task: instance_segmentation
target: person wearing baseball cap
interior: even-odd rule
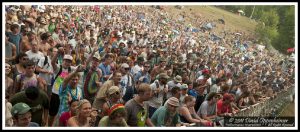
[[[102,72],[100,68],[97,66],[99,66],[101,61],[101,57],[98,51],[98,49],[94,49],[94,50],[89,58],[86,63],[87,65],[87,69],[89,69],[85,71],[85,75],[83,88],[84,92],[84,98],[88,99],[91,102],[93,102],[95,98],[95,96],[98,90],[101,86],[102,84],[100,80],[101,76],[102,76]],[[90,62],[92,59],[92,63],[90,66]]]
[[[59,91],[60,87],[63,82],[63,81],[67,76],[68,74],[72,73],[75,69],[75,67],[71,66],[73,58],[71,55],[67,54],[64,53],[64,49],[65,48],[62,47],[58,48],[58,53],[54,55],[54,56],[51,61],[51,64],[53,68],[54,76],[54,82],[53,84],[51,97],[50,104],[51,108],[49,110],[49,116],[50,114],[49,120],[49,124],[47,125],[52,126],[53,124],[54,118],[55,118],[59,110],[60,102]],[[58,56],[63,56],[63,59],[62,64],[56,64]]]
[[[166,100],[166,96],[168,92],[167,81],[170,77],[165,73],[161,73],[158,75],[158,79],[155,80],[150,86],[152,90],[153,94],[153,96],[149,101],[149,117],[151,118],[154,112],[163,104],[164,100]]]
[[[17,127],[39,127],[39,125],[37,123],[33,122],[31,122],[31,108],[25,103],[18,103],[14,105],[11,110],[11,113],[13,117],[14,122],[14,126]]]

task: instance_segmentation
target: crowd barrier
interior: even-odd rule
[[[288,105],[290,101],[291,103],[291,96],[293,96],[295,92],[295,87],[292,87],[277,93],[277,96],[274,98],[269,98],[269,97],[265,100],[250,106],[247,108],[241,109],[237,114],[236,112],[235,116],[240,117],[252,117],[256,116],[267,117],[267,116],[272,117],[277,117],[286,105]]]

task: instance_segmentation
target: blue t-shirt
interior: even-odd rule
[[[15,35],[11,32],[6,32],[6,34],[9,38],[8,41],[14,44],[15,44],[17,50],[17,54],[19,54],[20,50],[20,44],[22,37],[20,33],[16,35]]]
[[[148,83],[149,84],[151,80],[150,77],[149,73],[147,73],[144,75],[143,76],[141,71],[139,71],[134,77],[134,81],[137,82],[139,81],[143,83]],[[140,80],[141,79],[143,80]]]
[[[100,70],[101,69],[103,76],[110,75],[111,73],[111,66],[109,65],[104,65],[102,62],[99,66]],[[106,81],[106,79],[105,81],[103,77],[101,80],[102,82]]]
[[[196,98],[197,96],[197,92],[193,89],[189,89],[187,93],[187,94],[192,96]]]

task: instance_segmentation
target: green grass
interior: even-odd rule
[[[166,11],[174,18],[178,17],[179,14],[185,12],[186,16],[188,16],[187,21],[191,20],[191,18],[197,18],[197,16],[202,16],[200,17],[206,20],[215,21],[216,21],[221,18],[225,20],[225,25],[221,24],[217,24],[217,28],[214,31],[218,32],[224,30],[236,31],[240,31],[251,34],[254,34],[255,27],[257,23],[253,20],[251,20],[248,18],[244,16],[240,16],[231,12],[212,6],[197,6],[191,5],[193,6],[184,6],[184,8],[180,10],[175,8],[174,6],[167,6]]]

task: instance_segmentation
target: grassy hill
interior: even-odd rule
[[[240,16],[237,14],[232,13],[216,7],[214,6],[210,6],[192,5],[188,5],[183,8],[184,9],[178,9],[174,7],[176,6],[166,6],[165,10],[169,13],[169,15],[173,17],[174,19],[178,19],[179,18],[179,14],[185,14],[187,18],[186,19],[186,24],[196,18],[199,17],[203,18],[205,20],[214,21],[218,21],[216,20],[221,19],[225,20],[225,25],[221,24],[217,24],[217,28],[214,30],[217,32],[224,30],[229,31],[227,30],[234,31],[241,31],[246,33],[247,34],[254,34],[255,27],[257,23],[255,21],[248,18],[244,16]]]

